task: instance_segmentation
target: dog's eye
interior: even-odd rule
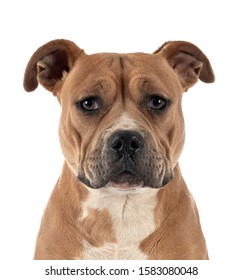
[[[76,103],[78,108],[81,110],[88,112],[93,111],[95,111],[99,109],[99,105],[98,102],[95,97],[89,97],[89,98],[79,101]]]
[[[164,109],[167,105],[168,104],[168,100],[163,97],[159,96],[153,96],[149,99],[148,104],[149,109],[156,110],[160,110],[160,111]]]

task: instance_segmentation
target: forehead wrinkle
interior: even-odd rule
[[[122,99],[124,109],[125,107],[125,102],[127,97],[130,96],[131,98],[131,93],[129,87],[131,70],[136,67],[136,63],[135,65],[133,58],[132,60],[132,54],[120,54],[120,88]],[[126,98],[125,96],[126,94]]]
[[[112,53],[109,57],[109,59],[107,63],[107,65],[111,68],[113,68],[115,63],[116,66],[117,56],[116,55],[112,55]]]
[[[125,72],[124,65],[124,58],[121,54],[120,57],[120,79],[121,91],[123,103],[124,105],[124,101],[125,87],[125,83],[124,70]]]

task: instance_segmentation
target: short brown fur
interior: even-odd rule
[[[71,41],[61,39],[52,41],[39,48],[32,56],[26,68],[23,87],[28,91],[34,91],[39,83],[57,97],[62,109],[59,131],[60,140],[65,160],[63,170],[50,198],[43,217],[36,244],[35,259],[135,258],[152,259],[209,259],[196,205],[182,177],[178,162],[184,143],[184,124],[181,106],[182,94],[195,84],[198,80],[208,83],[214,82],[214,75],[209,61],[200,49],[191,43],[182,41],[167,42],[153,54],[136,53],[132,54],[111,54],[107,53],[88,55]],[[119,138],[119,145],[128,145],[118,160],[117,155],[122,150],[116,143],[118,135],[127,139]],[[157,108],[164,101],[165,109]],[[123,165],[131,168],[123,170]]]

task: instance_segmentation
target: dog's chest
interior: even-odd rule
[[[86,202],[82,206],[82,215],[80,219],[81,223],[86,220],[93,224],[93,227],[88,230],[87,234],[87,238],[83,240],[82,253],[81,259],[146,259],[147,257],[139,248],[141,241],[149,235],[155,230],[154,212],[157,202],[157,190],[146,189],[142,189],[128,194],[104,190],[92,190]],[[99,213],[93,216],[93,221],[90,217],[91,213]],[[96,243],[95,238],[100,241]],[[92,232],[94,228],[96,232]]]

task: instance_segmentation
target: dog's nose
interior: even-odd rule
[[[110,139],[109,140],[109,145],[110,149],[114,151],[120,155],[125,155],[125,154],[129,155],[133,155],[134,154],[143,148],[144,144],[144,141],[142,136],[138,133],[134,131],[122,130],[124,131],[118,131],[111,135]]]

